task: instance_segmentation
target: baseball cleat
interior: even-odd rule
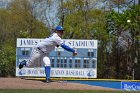
[[[26,65],[26,60],[25,60],[21,62],[20,61],[19,68],[20,69],[22,69],[24,65],[25,67]]]
[[[49,79],[47,79],[45,80],[41,81],[45,83],[49,83],[54,82]]]
[[[51,81],[52,80],[48,79],[47,78],[46,83],[50,83]]]
[[[46,80],[46,83],[50,83],[50,80]]]

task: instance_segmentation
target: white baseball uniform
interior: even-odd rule
[[[41,42],[36,45],[33,49],[28,62],[27,61],[27,66],[30,67],[35,67],[40,65],[41,67],[40,63],[41,65],[41,62],[44,62],[45,67],[46,65],[50,65],[50,61],[48,57],[47,57],[52,50],[54,50],[57,45],[61,45],[63,42],[61,38],[56,34],[58,33],[53,33],[50,37],[46,38]]]

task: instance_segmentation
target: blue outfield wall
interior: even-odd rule
[[[104,87],[117,89],[121,89],[121,82],[117,81],[92,81],[84,80],[86,81],[81,80],[83,81],[75,80],[77,81],[68,81],[71,82],[83,84],[86,84],[94,86],[100,86]]]

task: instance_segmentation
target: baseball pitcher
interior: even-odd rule
[[[21,63],[20,61],[19,68],[20,69],[24,67],[22,66],[26,66],[31,67],[35,65],[33,64],[37,64],[37,63],[42,61],[40,61],[41,59],[44,63],[45,68],[46,80],[47,83],[50,82],[50,78],[51,66],[50,59],[48,57],[49,53],[53,50],[54,50],[57,45],[57,47],[60,46],[66,50],[71,52],[74,54],[72,55],[77,55],[77,54],[76,50],[75,50],[64,44],[61,38],[63,34],[64,30],[62,26],[57,26],[55,29],[54,33],[51,35],[49,36],[51,37],[46,38],[41,42],[36,45],[33,49],[28,62],[22,61]]]

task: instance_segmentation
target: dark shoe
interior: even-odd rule
[[[23,68],[23,66],[26,66],[26,60],[22,60],[24,61],[20,62],[19,67],[19,69]]]

